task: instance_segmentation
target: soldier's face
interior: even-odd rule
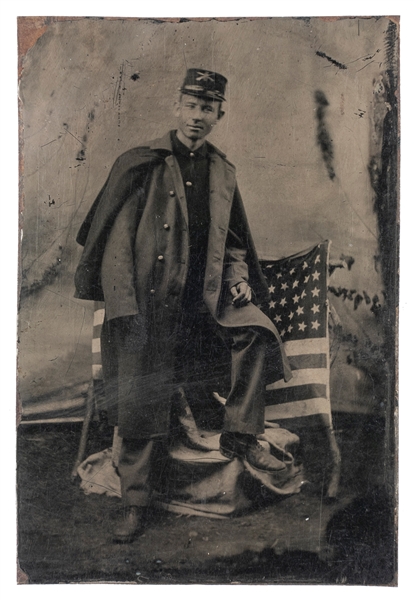
[[[222,115],[220,109],[220,103],[212,100],[197,97],[189,95],[183,94],[177,103],[176,101],[174,113],[178,121],[178,127],[184,137],[194,142],[205,138],[210,132]]]

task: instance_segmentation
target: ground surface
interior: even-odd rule
[[[94,495],[86,496],[70,478],[80,436],[80,425],[20,426],[18,436],[19,557],[22,583],[37,583],[116,581],[136,583],[320,583],[393,585],[395,568],[392,493],[384,482],[382,454],[383,437],[380,424],[369,418],[354,420],[344,416],[338,436],[343,460],[340,494],[336,503],[323,503],[319,486],[312,485],[295,495],[234,518],[221,520],[182,516],[165,512],[147,514],[148,527],[145,533],[128,546],[111,543],[111,530],[121,511],[119,499]],[[94,452],[111,444],[95,427],[90,435],[88,453]]]

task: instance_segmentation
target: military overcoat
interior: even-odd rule
[[[149,363],[147,376],[152,371],[158,385],[145,385],[145,398],[137,391],[135,406],[128,405],[128,415],[122,414],[121,402],[118,407],[119,420],[125,424],[123,435],[134,437],[133,431],[156,418],[160,431],[167,427],[171,390],[162,374],[170,373],[173,363],[174,333],[180,321],[182,295],[186,281],[189,257],[188,217],[185,191],[178,163],[172,151],[171,132],[165,136],[129,151],[119,157],[80,229],[77,240],[84,248],[75,276],[76,298],[105,301],[102,286],[102,262],[107,242],[117,217],[127,202],[134,216],[128,227],[134,231],[130,257],[122,257],[131,264],[125,269],[124,289],[119,289],[119,303],[111,300],[107,315],[109,319],[137,314],[145,320],[148,344],[145,350],[147,356],[157,356]],[[215,320],[224,327],[258,327],[264,329],[269,337],[269,355],[272,359],[266,370],[267,384],[283,376],[287,382],[291,377],[290,368],[278,333],[274,325],[253,302],[238,309],[232,304],[229,288],[240,281],[248,281],[257,303],[265,301],[268,296],[268,289],[260,267],[236,181],[235,168],[217,148],[208,143],[210,162],[210,227],[203,295],[205,304]],[[151,347],[157,348],[156,354],[152,353]]]

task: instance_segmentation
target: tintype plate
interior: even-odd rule
[[[18,516],[19,583],[127,582],[142,585],[155,583],[396,585],[396,326],[398,297],[399,131],[399,17],[157,19],[62,17],[23,17],[18,20],[19,54],[21,219],[19,337]],[[217,474],[221,454],[215,445],[222,422],[222,395],[180,397],[174,420],[182,445],[168,447],[170,466],[166,472],[154,466],[156,496],[144,515],[145,527],[129,544],[113,544],[112,532],[122,508],[116,463],[120,442],[109,423],[99,373],[99,328],[103,306],[75,296],[74,274],[83,251],[75,236],[119,156],[176,128],[175,106],[187,69],[198,68],[201,88],[214,72],[227,77],[225,111],[208,138],[236,168],[238,185],[263,271],[268,277],[271,300],[262,306],[289,346],[289,314],[279,314],[285,290],[300,286],[301,296],[286,296],[296,312],[302,301],[308,319],[292,321],[302,334],[303,352],[311,362],[292,367],[299,373],[297,383],[267,415],[279,437],[274,446],[287,474],[277,480],[259,476],[237,459]],[[319,313],[326,321],[327,351],[307,352],[320,332]],[[226,381],[221,359],[200,378]],[[315,285],[289,276],[290,269],[309,269]],[[290,259],[283,288],[276,287],[281,259]],[[303,300],[312,293],[316,302]]]

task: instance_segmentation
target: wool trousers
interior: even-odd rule
[[[195,390],[200,383],[210,382],[215,379],[215,369],[224,352],[230,355],[230,390],[226,395],[227,399],[225,407],[223,429],[227,431],[251,434],[261,434],[264,430],[264,394],[263,373],[266,351],[266,336],[260,329],[251,327],[231,328],[220,327],[208,313],[203,311],[183,311],[183,316],[176,342],[176,356],[175,381],[176,386]],[[149,504],[152,490],[163,473],[167,451],[165,437],[154,436],[138,439],[123,439],[118,468],[121,480],[122,498],[125,505],[145,506]],[[129,355],[128,360],[124,361],[131,373],[127,374],[122,370],[123,375],[134,377],[134,369],[139,369]]]

